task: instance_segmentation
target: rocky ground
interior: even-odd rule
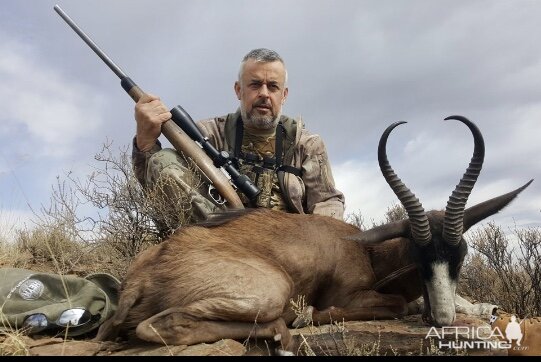
[[[437,338],[425,338],[431,329],[421,321],[420,315],[413,315],[399,320],[345,322],[317,327],[313,326],[297,329],[291,331],[300,346],[296,353],[300,355],[445,355],[506,355],[506,350],[481,348],[448,350],[438,348],[441,341]],[[244,343],[232,340],[222,340],[212,344],[202,344],[190,346],[169,346],[135,342],[110,342],[100,343],[89,340],[66,340],[62,338],[44,337],[29,338],[21,336],[22,342],[24,342],[27,354],[38,356],[52,355],[57,356],[107,356],[111,355],[128,356],[170,356],[220,356],[267,355],[270,348],[264,342],[252,343]],[[455,325],[470,327],[489,326],[488,321],[458,313]],[[445,341],[455,340],[454,336],[449,336]],[[459,337],[467,340],[466,336]]]

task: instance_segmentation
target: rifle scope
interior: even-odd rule
[[[232,181],[241,192],[251,200],[258,196],[261,192],[246,175],[241,174],[234,166],[229,156],[228,152],[224,151],[219,152],[200,131],[191,117],[180,105],[179,105],[171,110],[172,116],[172,120],[195,141],[199,143],[207,154],[213,160],[215,167],[223,167],[231,177]]]

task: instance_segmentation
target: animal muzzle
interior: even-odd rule
[[[454,308],[453,309],[447,308],[443,309],[433,309],[431,310],[431,314],[432,320],[434,325],[438,327],[449,326],[453,324],[456,318],[456,314]]]
[[[433,324],[437,326],[447,326],[452,325],[456,317],[455,299],[456,285],[456,280],[450,279],[448,263],[442,262],[444,263],[433,263],[432,268],[433,274],[431,280],[424,282],[429,299],[430,309],[430,314]]]

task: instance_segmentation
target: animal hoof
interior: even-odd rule
[[[303,310],[301,314],[297,316],[297,318],[293,321],[292,326],[292,327],[297,328],[301,328],[309,325],[312,323],[313,319],[312,319],[314,308],[313,306],[308,306],[303,309]]]

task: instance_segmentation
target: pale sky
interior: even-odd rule
[[[487,220],[508,227],[541,226],[541,141],[541,47],[537,38],[541,31],[541,0],[379,0],[367,1],[275,0],[271,1],[211,0],[0,0],[0,229],[24,225],[34,209],[47,202],[53,185],[68,172],[83,179],[98,164],[92,159],[106,140],[113,140],[116,148],[128,146],[134,134],[133,101],[121,88],[118,79],[52,9],[58,3],[143,90],[160,96],[171,109],[180,103],[196,120],[233,112],[239,107],[233,89],[242,56],[255,47],[273,48],[284,58],[289,74],[289,95],[283,113],[303,117],[307,129],[324,137],[337,186],[346,195],[346,214],[360,211],[367,220],[381,220],[385,211],[398,201],[379,172],[376,153],[379,136],[394,121],[408,121],[391,133],[388,146],[389,159],[397,174],[418,197],[426,210],[444,208],[451,192],[467,168],[473,151],[473,137],[462,123],[442,119],[455,114],[467,117],[479,126],[487,146],[484,166],[467,207],[517,188],[533,178],[535,182],[501,213]]]

